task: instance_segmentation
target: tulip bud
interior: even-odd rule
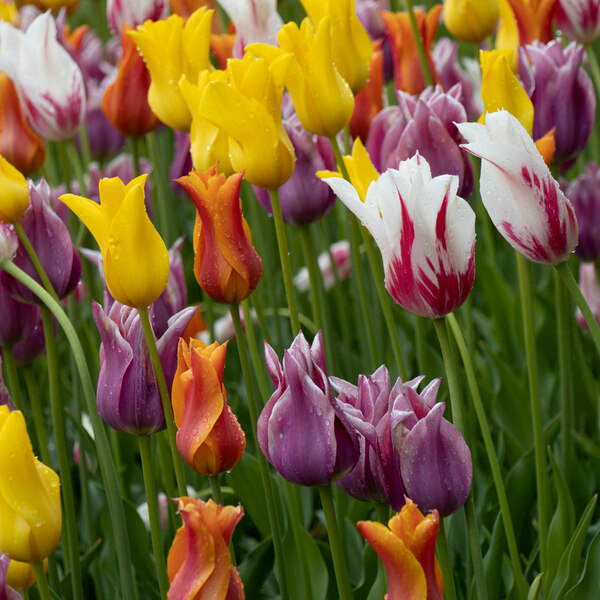
[[[498,0],[444,0],[443,9],[444,23],[451,34],[456,38],[462,41],[479,43],[489,36],[494,30],[499,17],[499,9]]]
[[[40,562],[54,551],[60,539],[62,520],[59,477],[54,471],[36,459],[27,432],[23,415],[20,411],[10,412],[7,406],[0,406],[0,524],[0,551],[15,560],[32,563]]]
[[[13,223],[21,218],[29,205],[29,192],[26,179],[20,171],[13,166],[10,162],[0,155],[0,221],[7,223]]]

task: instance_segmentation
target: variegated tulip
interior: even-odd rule
[[[597,39],[600,35],[600,0],[558,0],[558,4],[556,14],[556,19],[558,27],[562,34],[569,39],[574,40],[583,44],[588,44]]]
[[[164,18],[168,5],[167,0],[107,0],[106,7],[108,24],[112,31],[116,35],[120,35],[122,30],[123,25],[127,24],[129,27],[134,28],[148,20],[153,21],[157,21]]]

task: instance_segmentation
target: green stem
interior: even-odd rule
[[[415,41],[423,75],[426,86],[432,86],[434,81],[427,58],[423,42],[414,13],[412,0],[404,0],[409,17],[411,27]]]
[[[252,382],[245,337],[237,304],[232,304],[229,309],[234,325],[238,349],[248,401],[248,405],[252,430],[252,438],[256,448],[261,476],[262,484],[265,494],[269,521],[273,538],[273,542],[282,599],[288,598],[287,581],[281,533],[267,462],[258,445],[257,428],[258,410]],[[247,322],[247,328],[252,328],[251,322]],[[257,369],[256,373],[263,373]]]
[[[464,508],[472,562],[474,571],[474,576],[476,587],[476,598],[479,600],[487,600],[488,596],[482,555],[481,552],[481,544],[478,533],[479,529],[472,493],[470,494],[465,504]]]
[[[246,324],[245,331],[247,338],[250,358],[258,385],[262,400],[260,405],[264,406],[269,395],[264,372],[264,362],[260,359],[257,348],[254,330],[251,320],[250,306],[247,298],[242,303],[244,318]]]
[[[48,371],[50,404],[55,443],[58,457],[61,481],[61,490],[63,499],[66,534],[65,545],[65,553],[71,572],[71,584],[74,599],[83,599],[82,578],[79,559],[79,544],[75,506],[69,459],[69,451],[67,444],[63,411],[63,404],[60,397],[58,370],[58,361],[55,342],[53,321],[51,311],[43,305],[41,311],[46,349],[46,360]]]
[[[520,254],[516,253],[519,278],[524,332],[529,384],[530,406],[532,421],[537,492],[538,518],[541,570],[545,572],[547,564],[547,541],[549,514],[547,473],[540,404],[537,381],[537,365],[533,316],[533,296],[530,265]]]
[[[600,99],[600,66],[598,62],[594,48],[592,44],[588,44],[585,46],[592,77],[596,91],[596,96]]]
[[[438,557],[444,580],[444,596],[445,600],[456,600],[456,590],[448,546],[447,536],[444,519],[440,518],[440,522],[436,545]]]
[[[74,168],[79,187],[79,194],[84,196],[87,195],[87,186],[85,180],[84,168],[81,163],[80,154],[73,139],[63,142],[66,146],[66,151],[70,164]]]
[[[300,329],[300,324],[292,278],[290,261],[284,223],[281,211],[278,190],[270,190],[270,195],[273,215],[280,258],[286,296],[288,305],[293,336],[296,336]]]
[[[40,596],[41,600],[51,600],[51,595],[46,578],[44,570],[43,563],[33,563],[32,566],[35,574],[38,591]]]
[[[151,538],[155,560],[157,575],[161,600],[165,598],[169,587],[169,582],[166,565],[160,530],[158,501],[150,448],[149,439],[148,435],[137,435],[141,459],[144,483],[147,502],[150,525]]]
[[[340,600],[351,600],[351,590],[348,578],[346,563],[341,542],[339,529],[335,511],[332,492],[331,485],[327,485],[318,487],[325,517],[333,562],[338,591]]]
[[[519,556],[511,515],[503,479],[499,465],[479,390],[470,355],[460,328],[454,314],[448,314],[446,319],[451,328],[461,356],[467,379],[472,399],[490,466],[503,521],[505,534],[514,577],[521,600],[525,600],[528,593],[524,578]]]
[[[350,182],[350,177],[337,141],[337,137],[333,136],[329,138],[330,144],[334,153],[336,163],[344,179]]]
[[[137,307],[152,363],[159,392],[164,412],[172,460],[176,478],[177,486],[177,491],[180,497],[187,496],[187,489],[181,456],[178,451],[176,443],[176,427],[174,421],[170,397],[160,359],[156,345],[154,334],[148,315],[148,309],[145,307]]]
[[[383,524],[387,524],[389,520],[389,508],[387,504],[377,502],[375,505],[375,509],[378,521]]]
[[[6,368],[7,378],[9,385],[11,396],[18,410],[23,411],[23,400],[21,392],[21,387],[19,383],[18,373],[15,360],[13,346],[9,345],[2,348],[2,351]]]
[[[86,126],[85,121],[79,126],[79,135],[81,150],[81,154],[83,161],[83,165],[86,170],[92,159],[88,133]]]
[[[208,477],[210,485],[213,498],[216,504],[224,506],[224,501],[219,479],[219,474],[215,475],[209,475]]]
[[[417,354],[419,372],[427,376],[429,373],[429,362],[427,357],[426,348],[425,323],[426,318],[417,316],[415,316],[415,331]]]
[[[141,148],[141,143],[142,139],[136,136],[129,139],[132,153],[132,159],[135,178],[136,177],[140,176],[141,172],[140,166]]]
[[[91,378],[88,369],[83,348],[75,330],[62,308],[41,285],[10,261],[5,260],[0,262],[0,269],[3,269],[33,291],[50,310],[65,333],[76,361],[79,376],[82,382],[87,411],[91,421],[97,450],[97,455],[103,480],[104,488],[106,494],[115,543],[122,587],[121,595],[128,600],[137,598],[136,589],[134,583],[125,515],[113,460],[104,427],[97,411],[96,398]]]
[[[36,381],[36,375],[31,364],[25,368],[25,381],[29,400],[30,400],[36,434],[38,449],[43,462],[47,465],[52,465],[48,444],[43,410],[40,400],[39,393]]]
[[[573,299],[581,311],[598,352],[600,355],[600,328],[588,304],[572,274],[566,262],[555,266],[564,284],[569,291]]]

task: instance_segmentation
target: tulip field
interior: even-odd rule
[[[600,0],[430,0],[418,5],[408,0],[0,0],[0,600],[598,600],[600,589],[600,121]]]

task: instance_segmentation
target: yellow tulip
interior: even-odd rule
[[[169,267],[168,251],[162,239],[147,215],[144,199],[144,186],[147,175],[141,175],[125,185],[118,177],[102,179],[99,184],[100,204],[86,198],[70,194],[61,195],[60,199],[79,217],[88,228],[96,240],[102,254],[105,278],[109,291],[118,302],[134,307],[146,307],[156,300],[162,293],[168,281]]]
[[[227,143],[221,143],[206,150],[220,158],[219,169],[228,175],[245,169],[244,178],[251,183],[260,187],[272,189],[281,186],[292,174],[296,160],[292,144],[283,126],[281,118],[281,101],[285,78],[293,58],[292,54],[285,54],[269,64],[266,60],[246,55],[241,60],[229,59],[227,67],[228,84],[222,81],[212,81],[206,86],[198,104],[193,110],[194,119],[198,117],[209,122],[227,137]]]
[[[26,590],[33,586],[36,582],[36,578],[31,564],[14,560],[10,560],[6,577],[6,584],[16,590]],[[44,559],[43,564],[44,570],[47,570],[47,559]]]
[[[55,472],[35,458],[27,432],[23,414],[19,411],[10,412],[7,406],[0,406],[0,551],[14,560],[32,563],[40,562],[54,551],[60,539],[62,520],[59,477]]]
[[[480,51],[480,60],[482,72],[482,79],[481,96],[484,103],[484,113],[479,122],[484,123],[485,114],[505,109],[518,119],[531,136],[532,132],[534,111],[532,102],[514,73],[512,68],[515,50],[495,50],[493,51]]]
[[[316,29],[324,18],[329,16],[331,20],[332,38],[332,52],[335,65],[355,95],[363,88],[368,78],[373,45],[368,34],[358,19],[356,12],[354,0],[301,0],[301,3]]]
[[[135,31],[128,32],[143,56],[151,76],[152,81],[148,93],[148,103],[158,118],[172,128],[188,132],[191,122],[191,114],[179,88],[179,81],[183,76],[194,85],[197,81],[200,72],[213,69],[210,62],[210,39],[212,16],[214,11],[201,7],[192,14],[187,21],[177,15],[172,15],[164,21],[147,21]]]
[[[29,194],[27,181],[23,174],[19,171],[0,154],[0,221],[7,223],[13,223],[19,220],[29,205]]]
[[[300,121],[307,130],[320,136],[333,137],[349,123],[354,109],[354,97],[352,91],[333,63],[332,54],[332,32],[329,16],[321,19],[316,34],[309,18],[303,20],[300,28],[292,21],[281,28],[277,36],[280,49],[264,44],[252,44],[247,47],[246,52],[266,59],[270,62],[288,52],[293,54],[295,58],[291,64],[286,77],[286,84],[291,96]]]
[[[499,19],[499,9],[498,0],[444,0],[444,23],[451,34],[458,39],[467,42],[479,43],[493,32]]]
[[[495,46],[496,50],[517,50],[519,46],[519,29],[515,15],[508,0],[499,0],[499,25],[496,33]],[[517,65],[517,52],[514,56],[515,60],[512,66],[516,71]]]

